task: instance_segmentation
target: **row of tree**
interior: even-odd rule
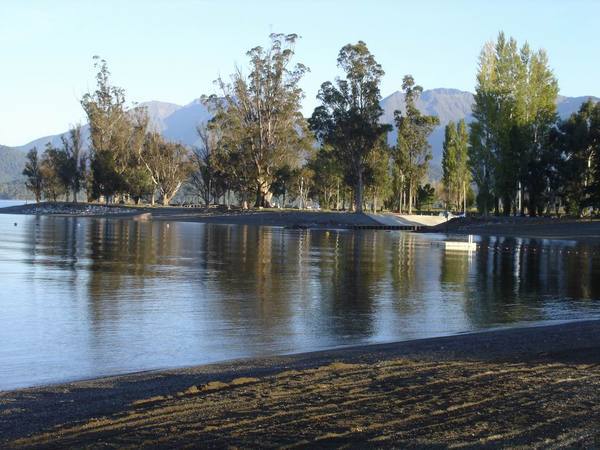
[[[97,59],[94,65],[98,68],[96,92],[84,95],[81,103],[87,115],[89,126],[89,141],[88,150],[84,152],[84,140],[81,126],[75,126],[64,136],[60,147],[54,147],[49,142],[41,156],[35,147],[28,153],[26,166],[23,172],[27,180],[27,186],[38,202],[42,196],[56,201],[62,195],[68,200],[70,194],[76,203],[78,192],[85,191],[88,201],[103,200],[107,202],[132,201],[137,203],[145,196],[154,204],[156,194],[160,197],[162,204],[167,205],[187,179],[192,169],[191,153],[184,146],[165,141],[159,133],[151,130],[146,110],[140,107],[126,108],[124,90],[109,83],[109,72],[105,61]]]
[[[238,70],[227,79],[216,80],[218,93],[203,99],[214,118],[198,126],[199,145],[192,149],[165,141],[152,127],[144,107],[127,107],[124,90],[111,84],[106,61],[96,58],[97,90],[84,96],[81,103],[89,121],[89,148],[85,152],[81,127],[74,127],[58,149],[49,145],[41,156],[32,149],[24,173],[37,200],[44,194],[48,199],[70,194],[75,202],[79,191],[85,190],[88,200],[137,202],[144,199],[154,204],[156,195],[167,205],[184,184],[207,204],[237,201],[242,207],[287,204],[292,198],[302,207],[313,201],[328,209],[350,208],[361,212],[365,206],[410,212],[416,207],[431,205],[436,190],[426,182],[431,154],[428,138],[439,122],[437,117],[423,114],[416,105],[422,89],[409,74],[403,78],[404,110],[394,112],[394,125],[382,123],[380,84],[385,72],[363,41],[342,47],[336,63],[344,75],[322,84],[317,96],[319,103],[309,119],[304,118],[300,107],[304,94],[299,84],[309,68],[293,61],[297,35],[272,34],[269,48],[257,47],[248,52],[248,74]],[[467,210],[475,184],[477,205],[481,212],[536,214],[564,209],[576,214],[600,202],[600,108],[589,101],[567,121],[559,121],[556,112],[558,86],[544,51],[532,51],[527,44],[519,48],[515,40],[500,33],[496,42],[485,45],[480,56],[472,121],[468,126],[464,120],[446,125],[442,164],[442,184],[437,190],[449,209]],[[389,146],[388,133],[397,131],[396,143]]]
[[[582,215],[587,208],[600,208],[600,106],[590,100],[581,105],[580,109],[565,120],[559,120],[557,112],[558,83],[549,66],[547,55],[543,50],[532,51],[527,43],[519,48],[515,40],[500,33],[495,43],[487,43],[480,54],[473,118],[470,129],[468,152],[470,169],[477,188],[477,203],[481,212],[486,214],[493,209],[496,214],[558,214],[562,210],[573,215]]]
[[[318,97],[321,104],[308,120],[303,117],[301,104],[304,94],[298,83],[309,69],[301,63],[292,64],[297,35],[272,34],[269,48],[257,47],[249,51],[249,74],[238,70],[227,80],[217,79],[218,94],[203,98],[213,114],[212,120],[198,126],[199,146],[189,150],[178,144],[165,142],[150,126],[146,111],[139,107],[127,107],[124,90],[111,84],[106,62],[97,58],[94,65],[98,69],[96,90],[84,96],[81,103],[89,121],[89,144],[84,152],[81,127],[74,128],[59,148],[48,147],[41,157],[34,148],[30,153],[25,171],[29,187],[38,199],[43,195],[52,199],[70,192],[75,202],[79,191],[85,190],[88,200],[103,200],[107,202],[148,200],[152,202],[157,194],[167,205],[185,182],[192,187],[207,205],[233,198],[246,208],[252,201],[257,206],[272,206],[275,197],[283,204],[293,198],[303,207],[311,200],[329,208],[353,208],[360,212],[368,202],[374,210],[384,206],[411,211],[417,203],[430,200],[432,188],[421,186],[431,157],[427,137],[437,123],[437,118],[422,115],[414,104],[422,90],[410,76],[405,77],[403,87],[406,97],[406,112],[395,111],[395,121],[398,132],[398,144],[391,148],[387,143],[387,134],[393,127],[381,123],[380,84],[384,72],[363,41],[341,48],[337,62],[346,77],[322,84]]]

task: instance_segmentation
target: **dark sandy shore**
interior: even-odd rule
[[[511,329],[397,343],[357,347],[291,356],[256,359],[183,369],[137,374],[0,393],[0,448],[25,447],[45,448],[210,447],[323,447],[327,446],[410,447],[484,446],[499,447],[600,447],[600,320],[546,326]]]
[[[492,217],[482,218],[453,219],[446,223],[432,227],[427,227],[422,230],[428,232],[436,232],[458,234],[470,234],[482,236],[498,236],[543,239],[564,239],[581,241],[600,242],[600,219],[549,218],[545,217],[536,218],[522,217]]]

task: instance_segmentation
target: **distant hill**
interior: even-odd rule
[[[20,178],[25,164],[25,152],[15,148],[0,145],[0,183],[6,183]]]
[[[431,176],[436,179],[440,177],[441,159],[445,125],[450,121],[457,121],[464,118],[469,123],[472,119],[471,109],[473,102],[473,93],[454,89],[439,88],[424,91],[418,101],[417,106],[423,113],[439,116],[440,126],[436,128],[429,139],[433,153]],[[190,146],[198,145],[197,126],[212,117],[201,101],[197,99],[183,106],[167,102],[151,101],[139,104],[146,107],[150,116],[151,126],[162,134],[168,140]],[[48,141],[55,145],[60,145],[61,134],[39,138],[22,146],[14,147],[0,146],[0,183],[20,179],[26,152],[34,146],[42,151]],[[405,111],[404,94],[397,91],[381,100],[381,105],[384,111],[382,122],[393,123],[393,111],[398,110]],[[599,98],[590,96],[572,97],[559,96],[557,100],[557,110],[560,117],[565,118],[577,111],[580,105],[589,98],[599,102]],[[389,144],[394,144],[396,140],[395,129],[388,137]],[[90,134],[87,124],[83,130],[85,141]]]

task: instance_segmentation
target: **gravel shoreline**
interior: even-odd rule
[[[243,360],[174,370],[157,371],[13,391],[0,392],[0,447],[72,447],[109,448],[133,445],[137,447],[221,446],[323,446],[327,445],[410,446],[484,445],[503,446],[534,445],[600,446],[600,319],[552,325],[497,330],[430,339],[345,348],[304,354]]]
[[[213,208],[159,207],[87,204],[53,203],[41,203],[0,208],[0,214],[61,216],[76,217],[95,217],[102,218],[154,220],[178,222],[191,222],[223,224],[269,226],[296,228],[339,228],[344,229],[359,226],[376,226],[380,224],[366,215],[347,212],[331,212],[287,210],[241,210],[237,207],[228,211],[225,207]]]
[[[423,232],[438,233],[445,233],[465,235],[469,234],[483,236],[499,236],[519,238],[569,240],[593,242],[600,243],[600,219],[578,219],[573,218],[527,217],[470,217],[453,219],[446,223],[431,227],[423,228]]]

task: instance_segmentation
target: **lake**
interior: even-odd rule
[[[593,245],[564,241],[482,238],[480,249],[473,254],[448,252],[432,244],[444,236],[380,231],[291,230],[278,228],[62,217],[0,215],[0,390],[151,369],[184,366],[237,358],[301,352],[340,346],[429,337],[518,324],[600,317],[600,248]]]

